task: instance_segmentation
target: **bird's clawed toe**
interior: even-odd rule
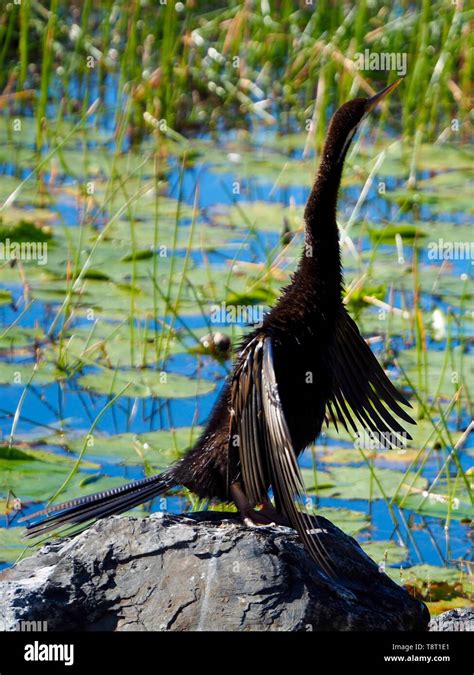
[[[271,521],[269,518],[263,515],[258,511],[252,511],[246,514],[242,514],[242,519],[245,525],[252,528],[266,526],[274,526],[277,524]]]

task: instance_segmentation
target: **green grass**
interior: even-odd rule
[[[40,89],[36,111],[38,152],[43,147],[45,108],[52,79],[66,87],[74,79],[88,88],[96,76],[102,85],[109,74],[118,77],[120,95],[127,95],[116,105],[117,128],[125,118],[130,139],[137,142],[148,132],[142,114],[147,111],[173,129],[184,129],[194,126],[210,129],[236,118],[246,123],[254,116],[284,132],[295,119],[302,129],[314,119],[314,146],[320,146],[330,111],[353,95],[372,93],[397,75],[385,72],[356,70],[355,55],[368,49],[372,52],[406,52],[409,76],[396,94],[401,103],[397,128],[413,138],[417,132],[433,140],[455,120],[459,122],[458,138],[467,138],[468,84],[472,79],[471,45],[467,28],[470,14],[467,4],[425,0],[413,3],[403,0],[392,5],[380,1],[356,3],[322,1],[301,8],[292,0],[278,3],[200,2],[186,6],[171,0],[165,5],[133,3],[113,4],[107,1],[83,3],[79,16],[72,20],[66,2],[55,0],[48,9],[35,0],[17,5],[9,3],[0,28],[0,85],[3,89],[9,77],[12,82],[11,100],[26,86]],[[85,105],[84,97],[67,95],[64,108],[68,117]],[[379,133],[387,121],[388,108],[383,109]],[[261,103],[267,99],[275,101],[277,110]],[[29,74],[30,62],[40,65]],[[131,103],[126,112],[122,112],[126,100]]]

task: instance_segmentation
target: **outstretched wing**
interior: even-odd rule
[[[277,509],[285,514],[316,562],[328,573],[332,573],[328,555],[321,541],[318,531],[306,508],[309,500],[306,494],[281,402],[274,370],[272,342],[269,336],[256,336],[244,349],[242,357],[231,384],[231,440],[236,434],[239,442],[239,455],[245,492],[251,502],[257,503],[266,500],[268,484],[272,487]]]
[[[336,324],[334,344],[330,351],[328,362],[332,377],[332,392],[327,404],[329,416],[337,428],[338,419],[348,431],[350,426],[356,434],[358,430],[357,422],[370,434],[374,435],[387,447],[400,447],[404,438],[412,439],[394,415],[411,424],[417,424],[401,406],[400,403],[410,407],[410,403],[398,392],[389,379],[360,333],[355,323],[343,308]]]

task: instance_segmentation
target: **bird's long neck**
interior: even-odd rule
[[[312,277],[321,297],[325,299],[328,304],[340,301],[342,288],[342,278],[338,228],[336,221],[336,213],[338,196],[345,156],[351,140],[351,135],[338,133],[338,129],[331,125],[322,154],[319,169],[305,209],[305,247],[300,267],[306,277]]]

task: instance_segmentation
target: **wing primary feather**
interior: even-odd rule
[[[256,338],[246,346],[241,364],[236,371],[231,386],[231,399],[232,411],[239,441],[239,454],[242,476],[245,487],[246,496],[253,505],[266,499],[267,490],[265,484],[264,457],[264,450],[261,446],[262,441],[261,426],[262,422],[260,392],[258,387],[261,368],[261,339]]]
[[[326,406],[329,414],[333,413],[333,406],[338,418],[348,431],[348,423],[354,432],[358,434],[358,427],[352,416],[356,418],[361,426],[379,441],[383,439],[384,447],[399,448],[403,445],[401,441],[412,437],[392,414],[392,412],[405,421],[415,425],[414,421],[401,407],[398,402],[409,405],[408,401],[398,392],[386,375],[372,352],[360,334],[355,324],[344,309],[340,315],[335,327],[335,338],[328,362],[328,367],[332,374],[332,392]]]
[[[273,350],[270,338],[265,338],[263,345],[263,364],[262,373],[263,405],[267,436],[266,450],[268,454],[271,469],[272,485],[285,514],[302,539],[313,558],[328,575],[334,576],[334,572],[330,562],[330,556],[319,536],[319,532],[311,533],[315,530],[311,516],[307,513],[307,503],[310,499],[306,494],[304,486],[281,403],[273,363]],[[299,510],[295,504],[295,499],[300,508]]]
[[[244,348],[239,366],[236,370],[231,387],[231,400],[232,422],[239,436],[239,455],[245,494],[252,504],[267,498],[268,487],[272,487],[277,509],[284,514],[298,533],[308,552],[326,574],[334,576],[329,554],[321,538],[322,529],[315,526],[315,519],[308,513],[307,506],[309,498],[306,494],[280,398],[273,363],[273,351],[271,337],[262,335],[254,338]]]
[[[352,372],[354,369],[354,375],[361,384],[368,379],[367,390],[368,394],[374,402],[380,400],[376,398],[376,394],[400,417],[405,421],[414,425],[414,421],[397,402],[396,398],[411,408],[411,404],[399,393],[386,376],[380,365],[368,346],[358,333],[358,341],[357,345],[362,353],[357,354],[354,349],[355,343],[353,337],[344,340],[344,347],[351,359],[347,358],[344,352],[339,354],[344,360],[344,372]],[[362,362],[366,365],[370,365],[369,373],[362,368]],[[351,331],[352,336],[355,334]]]
[[[388,397],[395,399],[401,403],[411,408],[411,404],[396,388],[393,384],[386,376],[382,368],[373,354],[370,348],[362,337],[355,323],[345,311],[343,324],[349,334],[344,344],[358,352],[358,356],[353,361],[358,364],[366,363],[368,359],[373,367],[373,373],[381,387]],[[412,423],[416,423],[411,418],[405,421]]]

